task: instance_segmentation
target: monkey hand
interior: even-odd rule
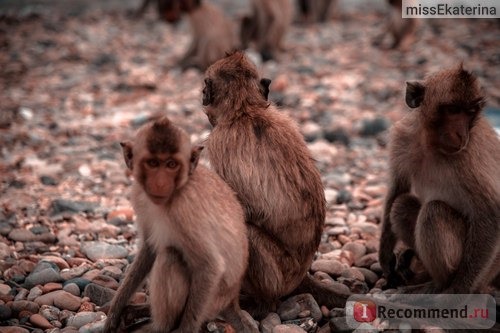
[[[396,269],[396,265],[397,259],[395,254],[387,249],[384,251],[383,247],[379,253],[379,262],[382,268],[383,274],[387,279],[388,281],[396,276],[397,276]]]

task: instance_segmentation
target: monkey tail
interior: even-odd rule
[[[347,293],[343,290],[340,290],[333,285],[319,281],[310,274],[308,272],[300,284],[292,293],[292,295],[304,294],[307,293],[311,294],[316,301],[320,306],[323,305],[330,309],[337,308],[344,308],[348,298],[353,294]]]
[[[347,300],[351,294],[340,290],[334,286],[320,281],[316,279],[308,273],[306,275],[300,284],[292,293],[293,295],[305,293],[310,293],[320,306],[323,305],[330,309],[334,308],[345,307]]]

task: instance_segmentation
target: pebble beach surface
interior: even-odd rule
[[[189,44],[189,31],[185,22],[174,28],[158,21],[151,10],[143,19],[130,19],[126,8],[114,7],[72,12],[47,5],[40,7],[3,7],[0,11],[0,27],[0,333],[49,332],[99,332],[106,317],[103,305],[112,299],[127,267],[137,250],[137,231],[128,197],[131,182],[123,162],[119,142],[130,137],[135,129],[153,116],[162,113],[189,132],[194,142],[202,142],[212,129],[201,108],[202,74],[195,70],[181,71],[173,65]],[[384,198],[387,188],[387,154],[388,128],[408,111],[404,104],[404,81],[422,78],[427,73],[464,61],[464,66],[478,75],[488,98],[487,112],[493,123],[500,120],[500,59],[498,48],[500,26],[495,20],[428,20],[421,23],[416,44],[406,53],[373,47],[372,42],[383,28],[384,6],[380,4],[372,8],[341,6],[340,17],[323,24],[294,24],[286,39],[287,52],[277,62],[257,63],[263,75],[273,80],[269,99],[297,121],[321,172],[327,203],[327,213],[322,240],[310,272],[342,292],[362,293],[377,292],[383,282],[378,258],[379,226]],[[290,297],[259,323],[261,332],[327,332],[345,328],[344,309],[321,308],[309,294]],[[235,20],[246,8],[219,0]],[[148,302],[147,289],[140,289],[130,301],[135,304]],[[222,326],[213,322],[207,329],[218,333]]]

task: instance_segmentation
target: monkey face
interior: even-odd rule
[[[175,192],[186,184],[190,176],[197,165],[203,147],[199,146],[192,148],[188,135],[180,128],[172,124],[167,117],[162,117],[151,123],[146,124],[139,129],[133,141],[121,143],[124,158],[127,166],[132,172],[137,183],[153,203],[160,205],[167,204]]]
[[[468,145],[471,130],[484,105],[484,100],[477,83],[474,75],[464,70],[461,65],[457,69],[437,74],[428,78],[425,82],[407,82],[406,97],[406,103],[411,109],[420,107],[419,114],[425,127],[426,135],[430,146],[445,154],[455,154],[465,149]]]
[[[454,154],[459,152],[466,148],[469,141],[470,131],[481,109],[482,99],[469,104],[444,104],[439,106],[437,111],[438,117],[437,121],[439,134],[437,140],[440,151],[446,154]]]
[[[213,103],[214,101],[214,87],[213,82],[211,79],[207,78],[204,81],[205,85],[202,92],[203,96],[202,98],[202,102],[203,106],[207,106]]]
[[[176,180],[179,176],[182,168],[180,163],[173,157],[166,154],[161,155],[152,155],[146,156],[140,161],[138,182],[139,180],[141,182],[145,192],[153,203],[160,205],[167,203],[176,189]]]
[[[158,11],[160,18],[160,19],[164,20],[169,23],[177,23],[181,18],[181,9],[179,0],[159,0],[158,3]]]

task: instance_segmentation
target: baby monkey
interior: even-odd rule
[[[203,323],[220,315],[239,332],[258,332],[242,314],[239,305],[239,290],[248,263],[248,246],[243,211],[234,193],[221,178],[198,163],[201,147],[192,147],[187,133],[170,122],[168,118],[162,117],[141,127],[132,142],[121,143],[125,162],[135,178],[132,188],[131,201],[136,213],[141,244],[138,252],[112,302],[105,326],[104,332],[119,332],[120,320],[129,299],[150,272],[150,291],[152,322],[146,332],[198,333]]]

